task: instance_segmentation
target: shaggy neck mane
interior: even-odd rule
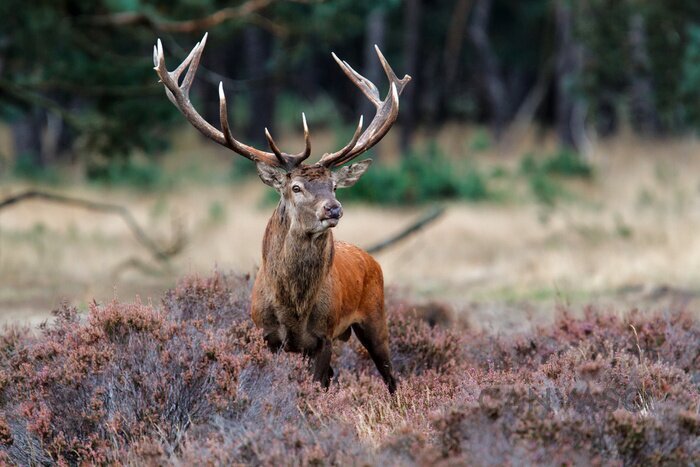
[[[330,230],[318,235],[311,235],[305,232],[298,232],[291,228],[291,221],[282,200],[268,222],[263,242],[263,258],[264,270],[278,305],[293,311],[298,315],[308,315],[313,305],[330,268],[333,258],[333,237]]]

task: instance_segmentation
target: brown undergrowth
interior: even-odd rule
[[[8,327],[0,337],[0,461],[23,465],[51,464],[224,465],[238,463],[258,465],[467,464],[686,464],[700,459],[700,322],[686,313],[643,315],[634,311],[623,318],[590,310],[576,320],[563,310],[553,325],[520,335],[497,336],[456,325],[429,325],[413,305],[393,296],[388,302],[392,355],[400,382],[396,397],[390,397],[364,350],[354,341],[336,348],[337,379],[326,392],[310,380],[306,362],[297,355],[270,353],[249,318],[250,279],[243,276],[216,274],[209,278],[186,278],[158,304],[112,302],[92,305],[86,317],[67,305],[56,311],[56,319],[36,332]]]

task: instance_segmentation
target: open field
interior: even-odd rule
[[[550,208],[539,203],[530,195],[525,179],[507,176],[494,182],[505,200],[476,203],[450,203],[446,214],[428,228],[378,255],[388,283],[407,290],[419,300],[437,299],[450,301],[476,325],[500,328],[512,327],[536,318],[549,319],[553,304],[592,302],[623,308],[640,304],[687,305],[700,289],[700,146],[697,140],[641,142],[622,137],[595,144],[590,157],[597,171],[592,181],[566,181],[567,198]],[[179,144],[177,152],[165,159],[167,171],[190,174],[172,187],[149,192],[67,182],[49,190],[88,199],[115,202],[128,207],[147,230],[165,243],[173,236],[173,222],[179,223],[189,239],[185,250],[164,269],[152,261],[119,218],[36,201],[27,202],[0,213],[0,308],[2,321],[40,322],[64,299],[83,308],[92,301],[158,297],[184,274],[209,274],[213,269],[254,273],[259,260],[262,234],[272,206],[263,202],[266,188],[255,179],[233,183],[230,178],[229,153],[186,139]],[[429,206],[394,208],[349,204],[335,236],[365,247],[389,236],[417,218]],[[484,151],[473,157],[476,165],[486,171],[498,167],[515,174],[527,144],[547,147],[547,141],[532,141],[517,149]],[[448,154],[464,154],[465,128],[447,127],[438,139]],[[7,181],[0,186],[0,196],[15,193],[29,185]],[[393,153],[393,139],[383,146],[385,153]],[[333,146],[329,135],[316,146]],[[292,147],[299,141],[284,142]]]

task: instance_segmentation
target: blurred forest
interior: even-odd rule
[[[338,132],[354,123],[360,111],[371,120],[371,105],[341,73],[329,55],[332,50],[381,87],[387,84],[371,46],[377,43],[397,71],[415,78],[402,96],[399,128],[401,154],[410,154],[415,128],[435,129],[446,122],[464,122],[488,126],[494,140],[502,139],[514,125],[531,124],[554,131],[561,146],[584,154],[587,131],[604,138],[626,128],[646,137],[688,134],[700,129],[700,3],[695,0],[532,0],[519,2],[498,0],[252,0],[228,2],[217,0],[6,0],[0,3],[0,118],[10,127],[12,154],[0,154],[0,171],[34,173],[58,164],[80,162],[88,178],[100,178],[115,167],[128,163],[134,152],[156,156],[167,148],[171,128],[187,125],[164,96],[152,67],[152,47],[158,37],[162,38],[171,70],[207,30],[211,34],[193,92],[197,107],[213,124],[218,124],[217,84],[222,80],[228,92],[234,130],[247,142],[264,147],[263,127],[300,130],[300,111],[305,109],[312,131],[323,127]]]

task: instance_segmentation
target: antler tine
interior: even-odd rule
[[[397,91],[399,96],[403,90],[405,86],[411,79],[410,75],[405,75],[403,79],[398,79],[396,75],[388,62],[385,58],[378,46],[375,43],[374,47],[383,68],[387,77],[391,83],[397,83]]]
[[[348,144],[340,150],[334,153],[327,153],[319,160],[319,164],[329,166],[335,165],[339,165],[338,161],[348,154],[352,150],[356,144],[361,134],[362,129],[363,125],[363,116],[361,115],[357,126],[352,138]]]
[[[335,165],[343,164],[367,151],[385,136],[398,118],[399,106],[398,90],[396,84],[391,82],[389,95],[378,109],[374,118],[364,133],[360,136],[359,140],[353,149],[339,161]]]
[[[302,111],[302,119],[304,132],[305,148],[299,154],[292,155],[282,152],[276,144],[269,131],[266,127],[265,130],[265,134],[269,147],[274,153],[281,164],[289,170],[299,165],[311,155],[311,147],[310,134],[305,115]]]
[[[304,134],[305,145],[305,149],[300,153],[295,156],[295,157],[299,162],[303,161],[308,158],[311,154],[311,147],[310,134],[306,119],[304,112],[302,112],[302,118]]]
[[[201,41],[193,48],[191,62],[185,75],[181,88],[185,96],[189,97],[189,92],[194,80],[194,77],[198,68],[203,51],[208,37],[208,33],[205,33]],[[178,66],[178,74],[182,72]]]
[[[383,138],[398,118],[399,104],[399,96],[412,77],[405,75],[403,79],[398,79],[394,72],[377,46],[375,44],[375,50],[390,83],[389,93],[384,100],[380,100],[378,89],[373,83],[358,73],[344,61],[342,61],[333,53],[334,58],[343,71],[351,80],[377,108],[375,116],[365,131],[360,135],[358,130],[350,143],[341,150],[331,154],[327,154],[318,162],[322,165],[329,167],[341,165],[349,161],[368,150]]]
[[[182,63],[172,72],[168,72],[165,68],[164,61],[161,69],[160,64],[160,58],[158,57],[164,56],[163,51],[162,43],[159,37],[157,41],[157,46],[154,46],[154,66],[162,82],[164,82],[161,73],[167,73],[173,80],[177,84],[182,71],[186,69],[199,49],[200,41],[196,44]],[[166,86],[165,91],[166,95],[171,102],[172,103],[177,106],[177,102],[172,92]]]
[[[304,135],[305,147],[302,151],[294,155],[283,153],[285,159],[289,161],[290,167],[295,167],[302,164],[302,162],[308,158],[311,154],[312,147],[311,146],[310,134],[308,126],[305,115],[302,111],[302,119]],[[272,138],[268,137],[268,142]]]
[[[358,73],[344,60],[341,61],[333,51],[332,56],[336,62],[349,79],[356,84],[365,95],[373,104],[378,105],[381,101],[378,89],[373,83]]]
[[[288,163],[290,162],[281,151],[276,144],[267,128],[264,129],[266,138],[268,142],[270,148],[273,152],[277,158],[277,159],[282,167],[287,168]]]
[[[201,133],[220,144],[225,145],[226,141],[223,134],[203,119],[194,108],[189,100],[189,96],[183,92],[178,85],[177,80],[185,67],[190,64],[200,46],[196,46],[182,64],[172,73],[166,69],[162,43],[159,39],[157,45],[157,64],[155,68],[160,79],[166,87],[166,94],[171,93],[167,96],[195,128],[197,128]]]
[[[190,101],[189,95],[207,38],[206,33],[201,41],[197,43],[185,60],[174,70],[170,72],[166,69],[162,43],[158,40],[153,53],[154,67],[161,81],[165,85],[167,98],[174,104],[193,126],[205,136],[214,141],[253,161],[284,168],[289,170],[294,162],[285,158],[280,159],[277,154],[259,150],[238,141],[233,137],[229,125],[226,101],[222,82],[219,86],[221,131],[212,126],[197,112]],[[179,84],[180,75],[187,69],[183,82]]]

